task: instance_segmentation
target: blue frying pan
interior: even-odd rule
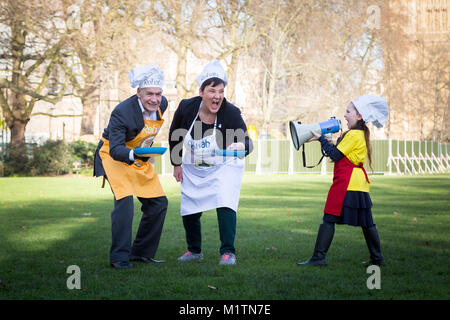
[[[167,149],[166,147],[145,147],[141,148],[135,148],[134,151],[137,155],[144,157],[160,156],[161,155],[165,153]]]
[[[216,149],[215,151],[216,155],[220,156],[231,157],[240,157],[245,156],[246,152],[245,150],[224,150]]]

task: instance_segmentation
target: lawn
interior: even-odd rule
[[[179,213],[180,186],[170,177],[162,177],[161,181],[169,199],[169,206],[157,258],[167,260],[164,265],[135,263],[135,268],[130,270],[110,269],[108,256],[110,243],[110,213],[113,202],[109,187],[101,188],[101,179],[86,177],[0,178],[0,299],[158,299],[247,300],[276,299],[448,299],[450,290],[449,273],[450,257],[450,174],[419,176],[371,176],[374,221],[377,225],[387,266],[381,269],[381,289],[368,290],[366,280],[370,275],[359,263],[368,258],[368,251],[360,228],[337,225],[334,240],[327,255],[328,264],[327,268],[299,267],[296,262],[308,259],[312,253],[325,199],[332,177],[315,175],[245,175],[241,193],[236,240],[237,266],[219,266],[219,239],[216,214],[212,211],[205,213],[202,218],[204,260],[179,264],[176,258],[186,251],[184,231]],[[72,265],[79,266],[81,273],[81,289],[69,290],[66,285],[68,276],[67,268]],[[136,199],[134,226],[135,233],[141,216],[139,203]]]

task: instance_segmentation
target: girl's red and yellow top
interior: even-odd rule
[[[337,145],[337,149],[343,153],[347,157],[349,161],[356,165],[358,165],[365,162],[367,154],[367,148],[366,144],[363,130],[349,130],[344,137],[341,142]],[[367,181],[364,173],[361,168],[354,168],[351,176],[347,191],[356,191],[369,192],[370,188],[370,185]]]

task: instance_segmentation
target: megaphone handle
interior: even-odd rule
[[[302,147],[302,154],[303,166],[307,168],[313,168],[319,165],[323,159],[325,155],[323,151],[322,152],[322,156],[317,164],[312,166],[307,166],[306,163],[305,146],[305,144],[303,144]]]

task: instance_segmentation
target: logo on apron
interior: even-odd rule
[[[147,198],[163,196],[164,192],[160,183],[157,175],[152,165],[148,162],[144,162],[140,160],[136,160],[133,164],[129,165],[126,163],[112,159],[109,153],[109,141],[103,138],[104,143],[100,151],[100,157],[111,187],[116,199],[118,200],[130,195]],[[125,146],[131,150],[139,146],[144,147],[151,146],[155,137],[159,131],[164,122],[160,109],[158,111],[161,120],[144,120],[145,127],[138,134],[135,138],[125,143]],[[157,130],[153,134],[148,133]]]
[[[215,142],[211,140],[215,138],[215,134],[204,138],[200,140],[190,140],[186,143],[190,146],[191,160],[193,160],[194,165],[198,167],[209,167],[214,166],[214,162],[212,158],[215,156],[214,150]]]
[[[183,178],[181,185],[180,212],[182,216],[202,212],[221,207],[227,207],[237,211],[245,161],[237,158],[227,161],[226,157],[217,156],[215,152],[218,147],[216,140],[216,128],[217,116],[213,132],[214,133],[201,139],[194,140],[191,135],[195,120],[192,123],[184,140],[184,146],[187,152],[184,155],[182,163],[183,165]]]

